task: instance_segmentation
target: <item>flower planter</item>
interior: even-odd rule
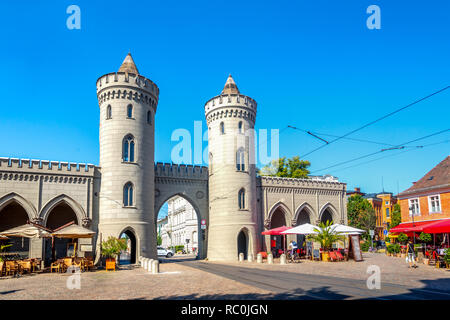
[[[106,271],[111,270],[115,271],[116,267],[116,260],[113,258],[107,258],[106,260],[105,267]]]
[[[322,252],[322,261],[328,262],[330,260],[329,257],[329,252]]]

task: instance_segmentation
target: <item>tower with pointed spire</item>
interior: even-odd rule
[[[258,221],[256,199],[256,181],[254,132],[257,104],[252,98],[241,94],[233,78],[229,75],[221,94],[210,99],[205,105],[205,114],[208,127],[209,169],[209,203],[208,260],[236,260],[241,252],[246,259],[250,254],[254,256],[260,246],[258,232]]]
[[[118,237],[125,232],[130,238],[134,238],[136,251],[133,257],[135,261],[141,256],[156,258],[156,237],[154,223],[154,192],[155,188],[154,179],[154,117],[157,107],[159,95],[159,88],[149,79],[140,75],[131,55],[128,54],[117,72],[105,74],[97,80],[97,93],[100,110],[100,128],[99,132],[100,146],[101,188],[99,194],[99,240],[105,240],[110,236]]]

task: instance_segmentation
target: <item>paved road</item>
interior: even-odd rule
[[[211,273],[249,285],[269,291],[273,292],[273,299],[359,299],[366,299],[389,300],[397,299],[406,300],[420,300],[441,299],[450,300],[450,287],[448,292],[426,289],[410,288],[395,284],[385,283],[381,283],[381,289],[368,290],[366,281],[352,279],[335,277],[268,270],[221,264],[198,261],[177,259],[173,260],[184,265]]]

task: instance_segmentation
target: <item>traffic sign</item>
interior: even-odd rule
[[[205,230],[206,229],[206,225],[202,224],[201,227],[202,230]]]
[[[388,230],[384,229],[386,230],[383,231],[384,235],[388,235]]]
[[[369,230],[369,233],[372,238],[374,235],[374,230]]]
[[[201,219],[201,225],[204,226],[202,225],[206,226],[206,219]]]

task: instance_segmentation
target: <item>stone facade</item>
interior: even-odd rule
[[[164,203],[175,196],[183,197],[195,212],[197,232],[198,257],[213,260],[237,260],[239,252],[244,252],[246,256],[270,248],[269,238],[262,237],[260,232],[281,223],[290,226],[307,221],[315,223],[321,220],[330,220],[347,224],[345,185],[332,177],[312,177],[308,179],[294,179],[256,176],[253,129],[255,125],[257,105],[256,101],[240,93],[232,77],[229,77],[221,94],[209,100],[204,107],[209,139],[209,167],[158,163],[154,163],[154,139],[155,117],[159,96],[159,89],[152,81],[140,75],[129,54],[118,71],[104,75],[97,80],[97,93],[100,112],[100,166],[52,161],[6,158],[0,158],[0,231],[30,221],[53,227],[72,221],[96,231],[93,241],[80,239],[80,243],[92,245],[92,253],[99,257],[100,242],[110,236],[118,237],[125,232],[134,247],[136,261],[141,256],[156,259],[156,236],[157,214]],[[43,241],[38,239],[30,242],[29,254],[36,257],[44,256],[48,251]],[[205,220],[206,228],[201,229],[200,220]]]
[[[160,220],[158,220],[159,233],[162,239],[162,247],[167,248],[175,246],[183,245],[187,253],[196,253],[198,249],[198,221],[196,212],[192,205],[185,199],[179,196],[176,196],[168,200],[168,209],[167,216]]]

